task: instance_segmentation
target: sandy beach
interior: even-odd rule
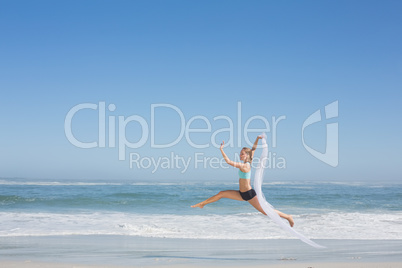
[[[245,267],[303,267],[307,268],[328,267],[402,267],[402,240],[318,240],[328,248],[322,249],[315,249],[297,240],[220,240],[198,239],[172,239],[117,236],[52,236],[50,237],[1,237],[0,242],[0,266],[28,268],[33,267],[133,267]]]
[[[307,263],[287,264],[265,265],[247,266],[249,267],[260,268],[264,267],[271,268],[338,268],[396,268],[401,267],[402,263],[393,263],[382,262],[378,263],[317,263],[311,264]],[[5,261],[0,263],[1,267],[20,268],[32,268],[36,267],[45,268],[100,268],[113,267],[117,268],[122,267],[137,267],[137,266],[118,266],[100,265],[89,265],[57,263],[31,262],[31,261]],[[206,267],[201,265],[165,265],[161,266],[146,266],[149,267],[182,268],[186,267],[193,268]],[[215,266],[211,265],[210,268],[220,268],[226,266]],[[244,266],[236,266],[230,265],[230,267],[239,268]],[[144,266],[138,266],[139,268]]]

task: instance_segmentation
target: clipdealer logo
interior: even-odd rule
[[[129,116],[115,115],[116,105],[112,104],[107,105],[102,101],[98,103],[82,103],[74,106],[67,112],[64,123],[64,129],[67,140],[76,147],[84,149],[99,148],[117,148],[119,161],[125,161],[128,154],[130,169],[151,169],[153,173],[160,169],[181,169],[183,174],[193,162],[194,168],[202,167],[207,168],[229,168],[221,157],[207,157],[198,150],[211,147],[219,148],[221,141],[217,141],[217,135],[224,133],[228,134],[229,140],[225,142],[225,147],[235,147],[242,148],[244,144],[252,148],[253,142],[248,138],[251,132],[254,137],[262,133],[270,133],[270,139],[268,143],[270,147],[266,168],[277,169],[286,169],[286,161],[285,157],[277,155],[272,149],[277,147],[278,131],[281,122],[286,121],[286,116],[282,115],[278,117],[273,116],[269,120],[261,115],[251,116],[244,121],[242,113],[242,102],[237,102],[237,112],[234,120],[226,115],[218,115],[210,119],[202,115],[196,115],[187,119],[180,108],[172,104],[160,103],[150,105],[150,118],[149,122],[142,116],[135,114]],[[338,123],[327,123],[326,152],[321,153],[306,144],[304,131],[309,126],[321,121],[321,111],[317,110],[304,121],[301,131],[302,143],[307,152],[319,160],[333,167],[338,166]],[[97,131],[97,138],[89,142],[80,141],[74,134],[72,128],[74,119],[80,116],[80,113],[85,110],[96,112],[98,119],[98,128],[91,131]],[[167,109],[176,114],[168,120],[175,120],[181,124],[178,136],[165,143],[157,143],[155,130],[158,117],[162,118]],[[168,155],[160,157],[141,155],[137,149],[149,144],[151,149],[159,149],[172,148],[184,139],[194,150],[194,155],[185,157],[172,152]],[[338,100],[325,106],[325,119],[338,117]],[[197,143],[190,136],[197,133],[209,134],[208,140],[201,144]],[[139,126],[141,130],[127,136],[126,130],[129,125]],[[259,125],[265,126],[261,128],[252,128],[251,124],[255,121],[259,121]],[[194,128],[195,123],[203,122],[206,128]],[[217,129],[211,127],[219,121],[219,126],[228,125]],[[252,165],[258,165],[256,158]],[[239,156],[235,155],[235,159],[239,160]]]

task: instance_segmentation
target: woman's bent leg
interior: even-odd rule
[[[250,200],[248,200],[249,203],[260,212],[265,215],[267,215],[262,208],[258,200],[257,196],[254,197]]]
[[[258,200],[257,196],[255,196],[255,197],[248,201],[248,202],[260,212],[265,215],[267,215],[262,208]],[[292,228],[294,225],[294,221],[292,216],[284,213],[277,210],[275,210],[276,214],[277,212],[279,216],[287,220]]]
[[[217,201],[221,199],[222,198],[227,198],[235,200],[243,201],[243,200],[239,192],[240,191],[232,190],[228,190],[224,191],[220,191],[217,195],[215,195],[209,198],[204,201],[190,207],[198,207],[202,208],[206,205]]]

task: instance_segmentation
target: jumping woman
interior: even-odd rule
[[[266,215],[264,211],[261,207],[257,197],[254,189],[252,189],[250,181],[251,175],[251,163],[256,149],[258,144],[259,139],[262,139],[262,136],[258,136],[252,148],[252,149],[245,147],[241,150],[240,155],[240,160],[244,162],[235,162],[229,159],[223,150],[224,142],[221,143],[220,149],[221,153],[227,164],[239,169],[239,191],[233,190],[220,191],[217,195],[212,196],[204,201],[192,206],[202,208],[206,205],[217,201],[223,198],[227,198],[240,201],[247,201],[255,208],[260,212]],[[294,223],[292,216],[281,212],[277,210],[275,210],[278,215],[288,221],[291,227],[293,227]]]

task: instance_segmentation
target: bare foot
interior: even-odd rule
[[[199,208],[203,208],[205,206],[201,203],[203,202],[199,203],[190,207],[194,208],[199,207]]]
[[[294,221],[292,216],[290,214],[288,218],[287,220],[288,220],[291,227],[295,226],[294,225]]]

